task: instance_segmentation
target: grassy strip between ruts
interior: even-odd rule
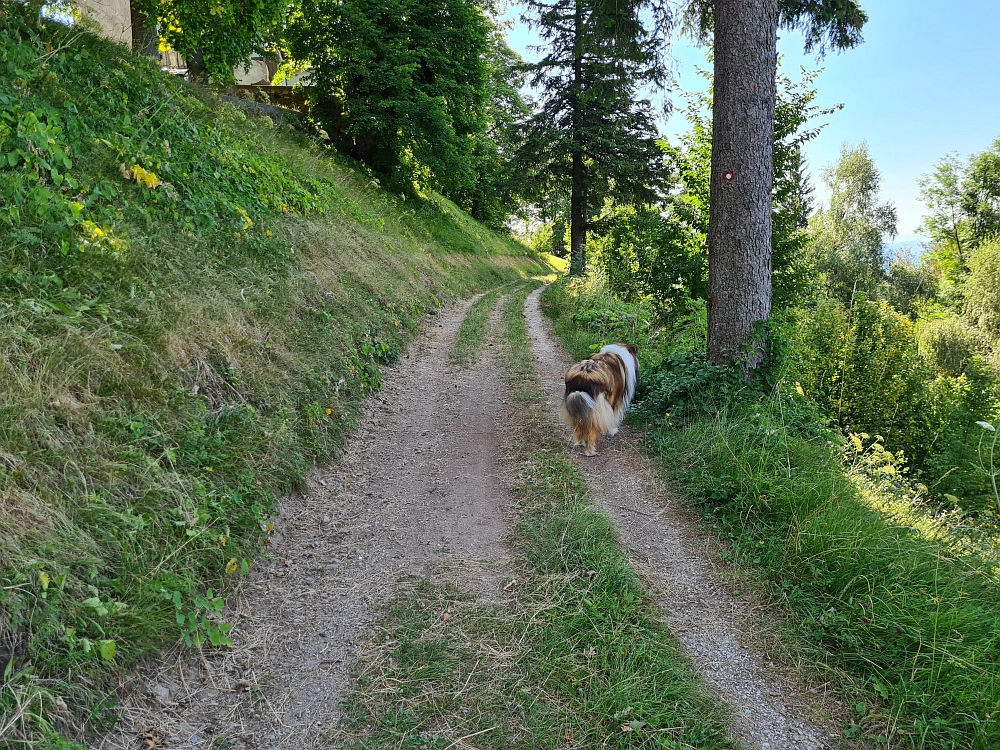
[[[789,616],[776,646],[836,689],[855,715],[844,734],[861,744],[895,748],[992,750],[1000,746],[1000,673],[1000,587],[995,568],[964,539],[916,504],[890,473],[880,475],[886,465],[878,449],[866,450],[845,466],[842,451],[834,448],[836,437],[812,422],[800,393],[779,386],[770,396],[740,400],[736,396],[720,397],[717,413],[698,416],[680,429],[655,414],[648,428],[650,450],[730,546],[725,559]],[[584,321],[607,320],[607,305],[559,283],[542,298],[560,334],[581,352],[624,333],[611,327],[600,330]]]
[[[522,561],[505,604],[483,604],[470,595],[425,580],[399,596],[389,612],[380,642],[368,645],[357,666],[357,687],[349,703],[340,740],[352,748],[449,748],[468,745],[480,748],[732,748],[738,745],[726,735],[725,712],[702,691],[692,670],[646,596],[619,543],[612,521],[588,500],[586,484],[553,429],[532,367],[523,315],[523,303],[527,288],[505,298],[499,360],[524,420],[525,437],[518,458],[514,491],[520,517],[512,542]]]
[[[471,306],[462,323],[449,358],[449,363],[468,366],[476,362],[486,342],[490,317],[501,294],[501,289],[495,289],[486,293]]]

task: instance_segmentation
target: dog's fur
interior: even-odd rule
[[[639,375],[639,367],[635,347],[622,344],[609,344],[589,358],[570,367],[565,376],[565,394],[561,411],[562,420],[573,429],[573,445],[582,445],[586,456],[596,456],[596,445],[599,437],[604,434],[615,435],[634,394]]]

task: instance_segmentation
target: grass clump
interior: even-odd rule
[[[313,462],[329,457],[358,416],[358,407],[421,324],[444,301],[551,269],[509,239],[490,233],[438,196],[402,202],[333,159],[318,143],[268,120],[252,120],[109,42],[37,18],[16,2],[0,9],[0,272],[0,688],[0,734],[9,745],[84,739],[88,731],[114,719],[112,690],[122,670],[167,640],[221,646],[228,640],[219,591],[247,570],[266,542],[274,500],[302,483]]]
[[[704,364],[698,349],[684,347],[698,321],[661,321],[637,341],[645,372],[635,411],[647,428],[648,448],[729,544],[724,555],[789,615],[782,635],[785,647],[838,688],[854,715],[843,729],[847,738],[893,748],[965,748],[980,750],[1000,746],[1000,668],[1000,570],[996,538],[956,512],[942,513],[927,503],[922,489],[908,484],[899,457],[884,449],[881,437],[832,431],[797,382],[790,382],[778,371],[749,387],[737,373]],[[583,324],[606,313],[599,295],[589,294],[586,286],[559,285],[546,297],[560,332],[571,328],[578,347],[596,345],[629,333],[621,324],[609,330]]]

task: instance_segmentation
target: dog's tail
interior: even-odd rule
[[[581,391],[574,391],[565,397],[561,411],[563,420],[568,426],[588,425],[597,431],[597,435],[610,432],[616,425],[618,421],[613,409],[602,392],[596,400],[586,393]]]
[[[567,395],[564,400],[562,408],[562,417],[564,422],[571,426],[587,424],[590,415],[596,405],[594,399],[587,393],[580,391],[574,391]]]

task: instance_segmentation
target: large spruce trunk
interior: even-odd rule
[[[572,113],[572,136],[573,142],[570,213],[570,275],[583,275],[586,265],[586,224],[588,216],[587,206],[586,173],[584,160],[583,125],[584,114],[582,110],[583,62],[583,11],[582,0],[575,0],[574,31],[573,86],[571,99]]]
[[[771,307],[771,255],[774,118],[776,95],[778,0],[714,0],[714,91],[709,233],[708,359],[717,364],[743,360],[748,374],[763,362],[766,342],[761,339],[749,341],[754,325],[769,318]]]

